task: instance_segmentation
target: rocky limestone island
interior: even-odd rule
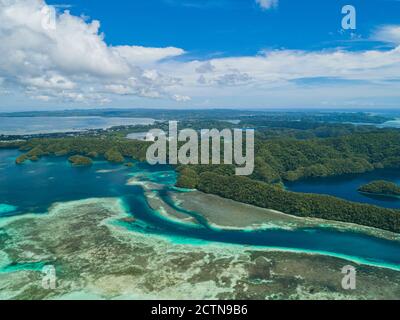
[[[388,181],[380,180],[378,181],[374,181],[360,187],[358,190],[361,193],[384,196],[389,197],[400,197],[400,186],[394,183]]]
[[[69,157],[68,161],[74,166],[91,166],[92,164],[92,160],[89,158],[84,156],[76,155],[74,156]]]

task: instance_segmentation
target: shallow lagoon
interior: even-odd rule
[[[0,203],[6,205],[10,208],[0,215],[4,217],[28,213],[45,214],[53,203],[91,198],[112,197],[123,199],[127,210],[138,220],[123,225],[131,231],[161,236],[176,241],[195,244],[201,241],[243,245],[251,247],[267,247],[273,249],[277,248],[291,251],[310,252],[340,257],[363,263],[400,269],[400,242],[385,240],[359,233],[338,231],[327,227],[291,230],[271,229],[249,231],[229,230],[222,230],[210,227],[198,214],[183,210],[175,204],[175,208],[186,214],[194,217],[199,223],[195,225],[187,225],[169,219],[152,210],[147,203],[144,188],[140,185],[128,185],[127,181],[133,177],[145,184],[153,182],[162,185],[163,189],[157,195],[173,205],[165,191],[173,187],[176,177],[174,172],[170,167],[162,166],[153,167],[139,162],[132,168],[109,164],[104,161],[96,161],[92,167],[72,168],[65,158],[45,158],[35,163],[29,162],[21,166],[15,166],[14,161],[20,152],[16,150],[0,150]]]

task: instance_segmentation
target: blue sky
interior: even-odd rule
[[[399,101],[400,41],[400,1],[396,0],[201,0],[127,0],[101,1],[76,0],[10,0],[11,5],[0,4],[0,39],[4,45],[2,54],[15,55],[19,60],[0,60],[0,110],[89,107],[240,107],[262,108],[286,107],[332,107],[349,108],[397,107]],[[342,18],[341,9],[346,4],[352,4],[357,9],[357,30],[342,30],[341,23]],[[43,13],[43,7],[50,8],[57,9],[56,26],[54,30],[43,29],[41,21],[33,18]]]
[[[378,44],[370,42],[349,43],[350,32],[340,33],[342,16],[340,8],[350,3],[356,7],[358,27],[355,33],[367,39],[373,29],[381,25],[392,24],[400,24],[400,2],[395,0],[280,0],[277,7],[269,10],[262,10],[254,0],[122,0],[107,1],[70,0],[71,12],[76,15],[83,14],[101,21],[101,31],[105,33],[107,43],[111,45],[139,45],[149,47],[161,47],[172,46],[186,49],[193,57],[206,58],[216,55],[228,56],[235,55],[253,55],[265,48],[277,48],[315,50],[340,46],[345,46],[351,50],[364,49]],[[47,2],[51,4],[66,4],[65,0]]]

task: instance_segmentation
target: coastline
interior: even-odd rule
[[[4,230],[13,237],[4,250],[9,256],[1,261],[17,262],[22,268],[13,268],[7,273],[0,273],[1,299],[12,299],[38,298],[45,299],[81,298],[112,299],[257,299],[329,299],[374,298],[378,297],[392,299],[396,296],[397,284],[400,280],[400,273],[389,269],[358,265],[358,280],[361,289],[356,292],[344,292],[340,287],[341,269],[349,260],[309,253],[296,253],[282,250],[257,248],[246,246],[204,242],[190,243],[178,243],[161,236],[138,232],[128,229],[118,221],[130,216],[121,198],[95,198],[54,204],[47,215],[39,216],[24,216],[7,224]],[[59,274],[57,291],[44,290],[40,285],[41,272],[32,268],[23,268],[43,261],[56,265],[56,270],[69,270]],[[385,292],[368,288],[386,287]],[[38,227],[41,232],[40,238],[36,238]],[[27,247],[32,254],[27,255]]]
[[[8,256],[1,255],[3,273],[0,272],[0,286],[6,288],[2,297],[22,299],[32,296],[45,299],[54,299],[78,296],[112,299],[127,297],[135,299],[148,298],[175,299],[189,297],[196,299],[214,298],[218,299],[273,298],[276,293],[285,299],[293,298],[301,292],[301,297],[312,299],[323,297],[346,299],[353,295],[341,292],[340,282],[334,278],[341,276],[340,269],[348,263],[354,263],[361,274],[361,280],[371,286],[390,288],[387,293],[362,291],[352,297],[378,297],[393,298],[396,287],[385,280],[400,278],[400,272],[391,265],[375,264],[349,256],[320,251],[235,244],[199,239],[172,233],[157,233],[157,224],[152,225],[151,219],[140,219],[136,207],[125,203],[125,198],[111,196],[53,203],[46,212],[39,214],[29,214],[0,219],[0,225],[8,238],[7,243],[0,251]],[[190,231],[198,229],[204,218],[214,231],[237,230],[248,232],[270,229],[282,229],[291,230],[310,227],[333,227],[324,220],[294,217],[280,212],[256,207],[191,190],[183,190],[172,187],[174,172],[155,172],[143,170],[122,175],[126,185],[142,189],[147,203],[156,211],[151,214]],[[40,287],[41,267],[43,263],[57,266],[57,270],[69,270],[61,273],[62,288],[55,293],[44,292]],[[166,186],[169,191],[167,199],[161,196]],[[12,286],[20,284],[18,292],[12,292]],[[348,231],[349,225],[342,223],[343,231]],[[184,211],[199,213],[192,216]],[[30,289],[32,282],[39,286]],[[317,286],[318,295],[312,294]],[[288,281],[294,285],[287,289]],[[72,285],[77,291],[71,292]],[[332,275],[326,275],[327,269]],[[211,289],[213,296],[208,295]],[[102,171],[95,174],[108,173]]]
[[[309,253],[296,253],[282,250],[257,248],[246,246],[200,242],[187,244],[160,236],[129,230],[118,222],[130,216],[127,211],[122,200],[117,198],[99,198],[54,204],[47,215],[39,216],[24,216],[7,224],[3,229],[11,235],[18,230],[18,235],[4,250],[9,256],[1,261],[16,262],[22,267],[10,269],[8,273],[0,273],[1,299],[61,299],[65,298],[114,299],[251,299],[308,299],[395,298],[397,290],[396,279],[400,279],[400,272],[358,264],[358,280],[361,289],[356,292],[343,292],[340,285],[341,269],[348,260]],[[32,268],[23,268],[44,261],[55,265],[57,270],[65,270],[59,274],[57,291],[48,291],[40,287],[41,272]],[[40,238],[36,238],[38,228],[42,230]],[[384,292],[369,288],[385,288]],[[31,254],[26,254],[27,247],[31,247]],[[18,285],[18,290],[13,289]]]
[[[400,199],[400,195],[391,195],[378,193],[374,193],[361,191],[358,190],[359,193],[367,196],[378,196],[383,197],[396,199]]]
[[[340,231],[345,231],[360,232],[369,235],[389,240],[400,241],[400,234],[395,233],[375,228],[362,226],[355,224],[327,220],[315,218],[309,218],[297,217],[273,210],[261,208],[212,195],[203,193],[199,191],[193,191],[184,193],[178,192],[171,193],[174,201],[176,201],[178,205],[187,210],[200,213],[208,222],[210,226],[224,230],[244,230],[253,231],[259,229],[272,229],[277,228],[289,230],[311,227],[334,228]],[[229,212],[228,217],[226,212]]]

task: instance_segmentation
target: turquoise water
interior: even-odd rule
[[[3,214],[11,212],[15,212],[17,209],[18,208],[12,205],[4,204],[0,204],[0,215]]]
[[[260,247],[276,248],[304,252],[313,252],[342,257],[354,261],[400,269],[400,242],[386,240],[353,232],[342,232],[329,228],[312,228],[291,230],[257,230],[248,232],[231,230],[221,230],[210,227],[202,216],[194,212],[180,210],[168,196],[167,190],[173,187],[176,177],[175,172],[166,166],[152,167],[146,164],[139,163],[133,168],[110,164],[104,161],[96,161],[92,167],[72,168],[65,158],[45,158],[38,162],[15,166],[14,161],[20,152],[16,150],[0,150],[0,203],[7,206],[8,210],[3,210],[0,217],[10,216],[28,213],[45,214],[52,203],[98,197],[118,197],[124,200],[125,207],[137,218],[136,222],[124,225],[133,231],[176,239],[189,244],[204,241]],[[193,216],[200,223],[196,226],[186,225],[168,219],[153,211],[147,204],[143,188],[139,186],[130,186],[125,183],[131,177],[146,182],[152,181],[163,185],[164,189],[158,195],[183,213]]]
[[[2,268],[0,268],[0,273],[10,273],[22,270],[38,271],[41,272],[46,264],[43,262],[38,262],[36,263],[31,263],[15,264],[9,265]]]

